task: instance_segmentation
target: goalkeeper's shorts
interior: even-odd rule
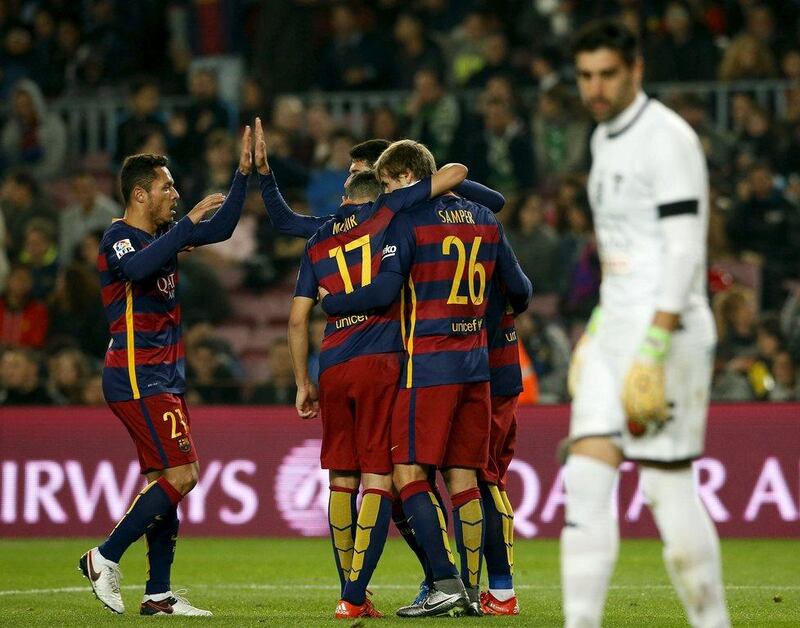
[[[621,398],[624,380],[652,319],[653,311],[621,317],[606,316],[585,347],[584,359],[571,409],[570,436],[571,441],[593,436],[612,437],[629,460],[664,462],[689,461],[702,455],[705,442],[705,431],[716,340],[713,319],[708,308],[700,308],[683,317],[681,327],[673,334],[671,348],[665,363],[665,392],[671,416],[659,429],[637,438],[628,433]]]

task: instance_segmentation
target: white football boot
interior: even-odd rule
[[[212,616],[212,612],[207,610],[197,608],[191,605],[182,595],[186,593],[186,589],[181,589],[174,593],[170,591],[165,594],[157,596],[145,596],[140,606],[140,614],[145,616],[166,615],[191,616]],[[167,596],[158,600],[151,599],[154,597],[161,597],[165,595]]]
[[[79,570],[89,581],[96,597],[110,610],[119,614],[123,614],[125,609],[120,590],[120,582],[122,575],[118,564],[104,558],[100,553],[97,547],[90,550],[79,559]]]

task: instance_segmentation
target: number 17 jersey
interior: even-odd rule
[[[381,196],[373,203],[359,205],[343,204],[335,218],[324,224],[309,240],[302,259],[294,295],[315,299],[320,285],[332,294],[349,293],[360,287],[370,284],[380,269],[387,229],[395,214],[429,198],[431,190],[430,178],[426,178],[413,185]],[[327,368],[358,356],[403,351],[399,314],[399,304],[395,302],[385,309],[343,316],[328,317],[320,354],[320,374]]]

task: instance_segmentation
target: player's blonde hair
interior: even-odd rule
[[[417,180],[434,174],[437,170],[435,159],[430,151],[424,144],[408,139],[392,142],[380,156],[375,164],[375,171],[378,177],[386,176],[393,179],[410,170]]]

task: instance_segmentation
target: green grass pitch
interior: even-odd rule
[[[171,625],[278,626],[359,626],[367,622],[338,622],[332,619],[338,586],[334,573],[330,546],[326,540],[236,539],[187,538],[179,542],[173,576],[173,586],[189,588],[189,600],[214,612],[214,618],[147,618],[137,615],[145,575],[144,546],[141,542],[130,549],[123,561],[123,594],[128,611],[119,617],[103,609],[76,568],[78,557],[97,540],[1,540],[0,545],[0,626],[108,626],[166,622]],[[375,605],[389,616],[385,620],[368,620],[380,626],[409,625],[452,626],[456,623],[520,626],[561,626],[557,543],[553,541],[518,541],[516,545],[516,583],[523,614],[516,618],[503,617],[403,620],[392,616],[393,610],[413,599],[420,577],[416,562],[401,540],[390,540],[372,583]],[[727,540],[723,542],[725,579],[733,623],[737,626],[800,626],[800,542],[785,540]],[[605,626],[686,626],[683,612],[665,576],[658,541],[623,541],[620,558],[606,607]]]

